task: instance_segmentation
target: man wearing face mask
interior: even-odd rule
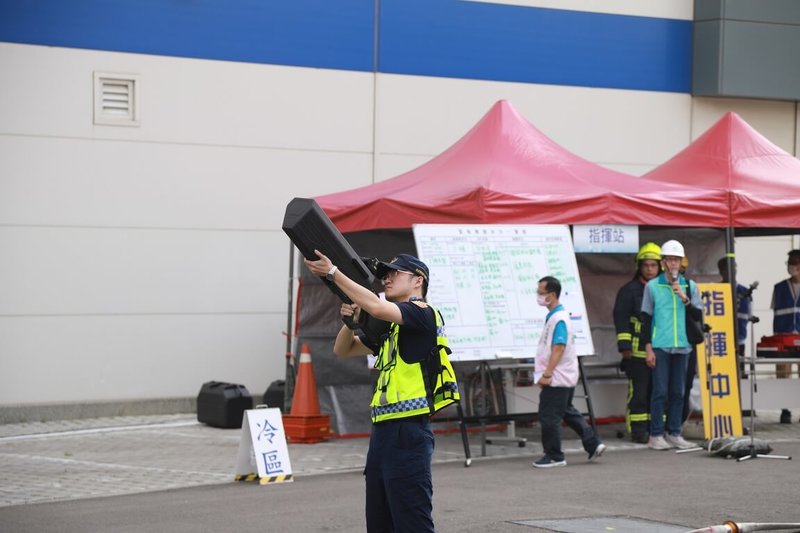
[[[695,446],[682,437],[682,417],[687,361],[692,348],[686,333],[686,312],[697,318],[702,314],[702,304],[696,284],[686,280],[680,272],[681,264],[685,254],[682,244],[671,239],[661,246],[663,272],[646,284],[642,304],[642,329],[640,343],[644,344],[647,355],[646,360],[649,367],[653,369],[652,379],[650,435],[647,447],[657,450],[666,450],[672,448],[687,449]],[[666,410],[666,426],[663,420]]]
[[[646,283],[660,273],[661,249],[656,243],[648,242],[641,247],[636,256],[637,272],[631,280],[619,289],[613,310],[613,315],[617,337],[617,346],[622,358],[620,367],[628,376],[628,389],[626,415],[626,425],[632,441],[639,443],[647,443],[649,435],[651,375],[651,369],[646,363],[646,352],[640,340],[641,326],[641,306]]]
[[[774,287],[771,306],[774,312],[773,323],[773,334],[796,334],[800,333],[800,249],[788,251],[787,271],[791,277],[778,283]],[[792,364],[776,364],[776,378],[791,378]],[[787,409],[783,409],[780,418],[781,423],[791,423],[791,412]]]
[[[606,447],[599,439],[593,430],[586,422],[583,416],[573,405],[574,390],[579,378],[579,367],[574,344],[574,335],[569,332],[569,315],[559,301],[561,290],[561,283],[555,277],[547,276],[538,281],[537,303],[548,308],[543,332],[540,339],[535,360],[535,374],[541,376],[537,382],[541,389],[538,412],[541,426],[544,455],[532,464],[537,468],[559,467],[567,464],[561,446],[560,426],[563,421],[578,434],[590,461],[601,456]]]

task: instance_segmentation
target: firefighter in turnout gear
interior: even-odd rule
[[[632,442],[647,443],[649,436],[651,377],[652,370],[647,366],[645,347],[639,343],[642,322],[640,314],[644,288],[647,282],[657,276],[660,272],[661,250],[657,244],[649,242],[641,247],[636,256],[637,271],[633,279],[620,288],[616,298],[613,313],[618,350],[622,357],[620,368],[625,372],[628,378],[628,389],[626,415],[626,425]]]
[[[368,338],[355,335],[346,325],[341,328],[335,340],[334,353],[341,357],[378,354],[374,367],[379,373],[370,406],[373,425],[364,473],[366,484],[366,523],[368,532],[422,533],[435,532],[432,516],[432,484],[431,465],[434,443],[429,418],[436,411],[459,400],[457,381],[449,359],[450,350],[444,332],[444,322],[440,313],[425,301],[429,279],[429,268],[415,256],[400,254],[388,262],[379,262],[376,273],[384,282],[385,300],[350,279],[336,268],[327,257],[315,250],[320,259],[305,262],[311,272],[336,284],[351,300],[353,304],[341,304],[340,313],[344,316],[355,316],[362,309],[374,317],[390,323],[389,331],[380,346],[370,346]]]

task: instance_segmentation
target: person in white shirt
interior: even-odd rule
[[[539,280],[537,296],[537,303],[548,308],[543,332],[540,338],[535,361],[535,375],[540,375],[537,384],[541,388],[538,413],[541,426],[544,455],[533,463],[533,467],[540,468],[566,466],[566,461],[561,446],[561,423],[564,422],[579,435],[590,461],[601,456],[606,447],[585,420],[583,415],[572,404],[574,393],[579,377],[579,367],[574,344],[574,335],[570,333],[569,324],[570,316],[560,303],[561,285],[558,279],[547,276]]]

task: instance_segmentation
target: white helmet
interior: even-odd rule
[[[670,240],[661,245],[661,252],[662,258],[668,256],[679,257],[684,258],[685,254],[683,245],[679,242],[675,240]]]

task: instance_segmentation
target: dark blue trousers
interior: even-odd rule
[[[651,436],[662,436],[666,433],[670,435],[680,435],[683,421],[682,417],[684,401],[684,391],[689,353],[672,353],[656,348],[654,352],[656,356],[656,364],[652,374],[651,417]]]
[[[366,523],[368,533],[435,533],[432,517],[432,498],[433,494],[431,468],[431,463],[434,447],[434,438],[427,415],[376,423],[372,429],[364,474],[366,482]]]
[[[560,461],[564,460],[564,454],[561,447],[561,421],[565,422],[581,439],[584,449],[589,453],[593,452],[600,442],[593,430],[586,422],[583,415],[573,406],[572,402],[574,395],[574,387],[548,387],[543,387],[540,393],[539,407],[538,411],[542,434],[542,443],[545,454],[552,460]]]

